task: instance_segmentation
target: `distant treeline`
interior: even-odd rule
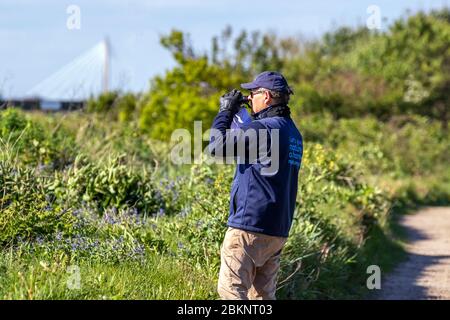
[[[232,88],[239,88],[240,83],[247,82],[262,70],[278,70],[285,74],[295,93],[289,104],[296,118],[308,113],[327,112],[336,119],[373,115],[382,120],[390,119],[394,116],[418,114],[437,120],[446,128],[449,120],[450,64],[450,10],[446,8],[438,11],[422,12],[396,19],[384,32],[369,29],[364,26],[355,28],[341,27],[325,34],[319,39],[307,41],[294,37],[285,37],[272,33],[242,31],[236,34],[230,26],[211,40],[211,49],[208,53],[195,51],[188,34],[175,29],[168,35],[161,37],[161,44],[170,51],[177,63],[175,67],[164,74],[151,79],[150,91],[137,95],[116,92],[110,93],[88,103],[88,110],[100,112],[113,109],[120,119],[127,121],[132,118],[139,120],[141,128],[149,131],[152,137],[167,141],[174,128],[191,128],[194,120],[202,120],[208,127],[217,111],[218,97]]]

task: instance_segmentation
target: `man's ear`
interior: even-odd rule
[[[265,103],[268,105],[270,105],[270,103],[272,100],[272,98],[269,91],[264,91],[265,99]]]

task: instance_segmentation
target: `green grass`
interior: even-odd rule
[[[41,260],[39,256],[24,258],[17,260],[9,253],[2,252],[0,256],[0,299],[7,299],[212,299],[216,299],[214,275],[199,271],[176,259],[158,255],[147,255],[144,262],[133,262],[114,264],[91,263],[87,261],[83,261],[76,264],[80,273],[79,289],[70,286],[76,282],[74,275],[67,265],[49,261]]]

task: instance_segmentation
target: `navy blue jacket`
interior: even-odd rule
[[[240,152],[238,157],[234,157],[238,162],[231,191],[230,202],[230,213],[227,226],[273,236],[288,237],[293,218],[298,185],[298,175],[301,164],[303,149],[302,136],[289,115],[281,116],[272,112],[275,106],[271,106],[254,115],[253,121],[241,127],[241,131],[235,132],[229,130],[234,115],[229,111],[222,111],[215,117],[212,127],[216,131],[211,133],[209,149],[211,155],[225,158],[228,150],[238,151],[237,144],[245,144],[245,157]],[[252,156],[251,148],[256,146],[259,148],[256,157]],[[278,167],[276,163],[277,149],[279,151]],[[251,128],[256,135],[247,134]]]

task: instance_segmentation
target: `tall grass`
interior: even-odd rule
[[[0,297],[14,299],[217,299],[215,288],[220,258],[220,247],[225,231],[233,170],[231,166],[209,165],[175,166],[167,160],[169,145],[150,139],[132,123],[125,125],[103,121],[99,116],[81,113],[59,114],[27,114],[14,110],[0,112],[0,244]],[[366,267],[373,264],[389,269],[401,255],[401,246],[392,236],[392,210],[435,197],[445,202],[449,199],[445,187],[445,174],[434,173],[434,168],[442,168],[448,141],[432,124],[413,123],[420,135],[409,129],[385,131],[386,126],[368,118],[353,122],[347,120],[335,123],[326,117],[312,117],[300,121],[300,128],[305,134],[305,152],[299,182],[299,191],[293,227],[283,255],[278,292],[278,298],[356,298],[365,296]],[[413,157],[420,143],[435,143],[434,151],[413,159],[416,164],[406,163],[402,158]],[[75,265],[80,272],[81,289],[68,289],[67,282],[73,275],[67,269]],[[415,168],[421,165],[428,178],[422,185],[409,183],[421,174]],[[393,141],[401,141],[414,147],[402,149],[402,154],[392,148]],[[428,129],[432,132],[426,139],[422,136]]]

